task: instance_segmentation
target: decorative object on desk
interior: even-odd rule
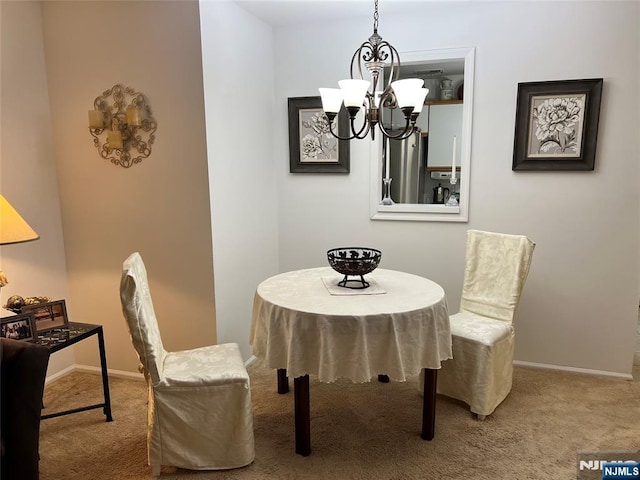
[[[3,195],[0,195],[0,245],[6,245],[37,240],[39,236],[20,215],[6,199]],[[9,283],[7,278],[0,268],[0,289]]]
[[[0,318],[0,337],[28,341],[34,341],[36,337],[35,322],[33,314],[29,313],[25,313],[8,317]]]
[[[24,298],[19,295],[13,295],[7,299],[6,304],[2,307],[15,313],[20,313],[23,306],[28,305],[34,305],[40,303],[44,303],[51,302],[51,298],[46,296],[40,296],[28,297]]]
[[[290,173],[350,173],[349,145],[348,141],[340,141],[330,134],[329,120],[322,110],[320,97],[296,97],[288,99],[289,135]],[[343,108],[339,116],[333,120],[334,127],[342,134],[348,134],[348,120],[346,110]]]
[[[345,79],[338,82],[339,88],[320,88],[323,109],[330,121],[337,115],[343,103],[349,113],[350,131],[346,136],[330,128],[331,135],[344,140],[363,139],[371,132],[371,140],[375,139],[376,124],[384,137],[400,140],[407,138],[417,131],[416,121],[424,105],[424,101],[428,93],[428,89],[423,87],[424,79],[416,78],[409,78],[398,80],[400,73],[400,57],[396,49],[378,34],[378,0],[374,0],[373,33],[353,54],[350,67],[350,79]],[[406,123],[400,131],[393,133],[382,124],[382,107],[402,112]],[[356,117],[362,107],[364,111],[362,126],[355,126]],[[378,85],[379,77],[384,82],[384,68],[388,68],[389,74],[386,86]],[[362,68],[363,62],[371,81],[364,79]],[[358,78],[353,78],[356,73]]]
[[[28,305],[23,306],[21,310],[24,313],[33,313],[35,320],[35,326],[38,333],[58,328],[67,327],[68,325],[68,320],[65,301],[63,300],[57,300],[51,302]]]
[[[328,262],[333,269],[345,277],[337,285],[347,288],[360,289],[369,287],[369,283],[365,281],[363,276],[371,272],[377,268],[381,259],[381,251],[372,248],[356,247],[342,247],[329,250],[327,253]],[[348,276],[355,276],[360,278],[349,279]],[[350,282],[356,282],[355,286],[350,285]]]
[[[593,79],[518,83],[515,136],[512,170],[551,170],[574,171],[594,169],[597,136],[603,79]]]
[[[151,147],[155,140],[155,135],[157,124],[143,94],[138,92],[131,88],[116,84],[94,100],[94,110],[88,110],[89,122],[89,130],[94,139],[94,145],[98,150],[101,157],[108,160],[113,164],[128,168],[135,164],[139,163],[150,155]]]

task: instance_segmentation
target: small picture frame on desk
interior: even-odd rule
[[[58,328],[63,328],[68,326],[68,320],[65,301],[63,299],[46,303],[41,303],[30,305],[26,305],[21,308],[21,313],[28,313],[32,314],[35,320],[35,326],[36,334]]]
[[[26,341],[34,341],[36,337],[35,320],[33,314],[29,313],[23,313],[12,316],[1,318],[0,321],[0,337]]]

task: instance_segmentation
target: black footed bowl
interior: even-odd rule
[[[378,267],[381,259],[381,251],[372,248],[356,247],[342,247],[332,249],[327,252],[328,261],[331,267],[337,272],[345,276],[344,279],[337,284],[342,287],[360,289],[369,287],[369,283],[364,280],[363,275],[370,273]],[[348,276],[358,276],[359,278],[349,280]],[[354,282],[355,286],[349,284],[349,282]]]

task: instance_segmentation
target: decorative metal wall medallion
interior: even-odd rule
[[[140,162],[151,154],[151,148],[154,142],[157,124],[143,94],[136,91],[132,88],[116,84],[94,100],[94,110],[89,110],[89,130],[94,139],[94,144],[102,158],[109,160],[113,164],[128,168]]]

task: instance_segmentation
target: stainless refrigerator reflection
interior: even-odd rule
[[[396,203],[406,203],[415,204],[420,203],[423,196],[424,173],[426,169],[422,153],[421,131],[417,131],[405,140],[389,140],[389,147],[390,152],[389,161],[389,175],[391,179],[390,192],[392,200]]]

